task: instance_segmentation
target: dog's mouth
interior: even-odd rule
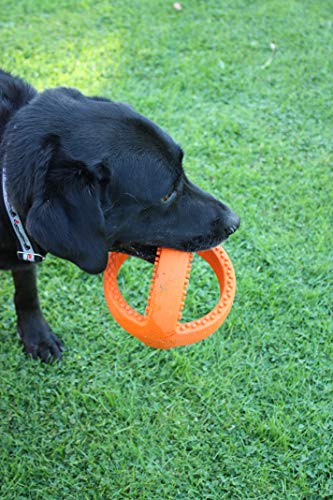
[[[137,257],[151,263],[154,263],[158,246],[149,245],[133,243],[134,244],[127,244],[115,245],[109,250],[114,252],[123,253],[133,256]],[[186,252],[195,252],[201,250],[205,250],[213,247],[222,242],[220,239],[209,239],[202,237],[198,237],[188,242],[183,242],[179,245],[171,247]]]
[[[156,255],[157,250],[157,246],[144,245],[136,244],[128,244],[126,245],[122,245],[114,247],[110,251],[123,253],[140,258],[150,263],[154,263]]]
[[[227,240],[229,236],[237,230],[239,223],[238,225],[232,226],[221,235],[221,232],[216,232],[209,235],[205,235],[195,236],[188,240],[182,241],[168,245],[153,245],[142,243],[123,243],[115,241],[110,249],[110,251],[126,254],[137,257],[151,263],[154,263],[158,247],[159,246],[164,246],[185,252],[194,252],[206,250],[216,246]]]

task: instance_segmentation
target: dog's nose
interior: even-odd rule
[[[229,236],[233,234],[238,228],[240,226],[233,225],[235,226],[233,226],[226,228],[226,232],[227,236]]]
[[[224,236],[222,237],[228,237],[235,232],[238,228],[240,224],[240,219],[237,214],[230,209],[226,206],[221,204],[222,212],[223,215],[221,215],[214,221],[214,225],[219,232]]]
[[[240,219],[237,214],[233,213],[232,212],[232,217],[228,223],[229,223],[225,230],[227,235],[228,236],[230,236],[232,234],[239,228],[240,224]]]

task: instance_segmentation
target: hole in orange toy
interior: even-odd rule
[[[198,319],[204,316],[212,310],[218,302],[220,295],[220,289],[217,277],[210,265],[201,257],[194,253],[189,283],[187,289],[185,303],[182,313],[181,323]]]
[[[139,313],[144,315],[145,313],[150,287],[154,265],[138,258],[129,257],[121,267],[117,278],[117,282],[121,293],[130,306],[134,308]]]

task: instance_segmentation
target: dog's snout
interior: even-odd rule
[[[233,225],[229,227],[226,228],[226,232],[227,236],[230,236],[231,235],[238,229],[239,225],[239,224],[237,225]]]
[[[233,213],[232,214],[231,218],[230,216],[229,224],[226,228],[226,232],[228,236],[232,234],[239,228],[240,224],[240,219],[237,214]]]
[[[236,232],[240,225],[240,219],[237,214],[224,205],[220,208],[222,208],[222,215],[215,219],[214,224],[215,228],[217,228],[224,233],[225,237],[229,237],[231,235]]]

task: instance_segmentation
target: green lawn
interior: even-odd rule
[[[128,335],[114,322],[104,302],[101,276],[88,276],[70,264],[49,256],[40,269],[40,293],[45,315],[67,346],[63,363],[49,366],[26,359],[17,340],[10,273],[0,273],[1,300],[0,319],[1,392],[0,445],[0,499],[8,499],[260,499],[333,499],[333,363],[332,334],[333,230],[332,119],[333,57],[333,4],[331,0],[183,0],[183,11],[172,9],[172,1],[0,0],[0,66],[26,78],[40,90],[49,86],[66,85],[127,102],[169,131],[185,150],[185,167],[191,179],[229,204],[241,215],[242,227],[225,245],[237,273],[237,299],[229,316],[218,332],[199,344],[169,351],[152,350]],[[189,319],[212,307],[216,298],[216,282],[196,258],[185,313]],[[123,271],[122,280],[127,296],[139,308],[144,306],[143,292],[148,288],[150,266],[135,260]]]

